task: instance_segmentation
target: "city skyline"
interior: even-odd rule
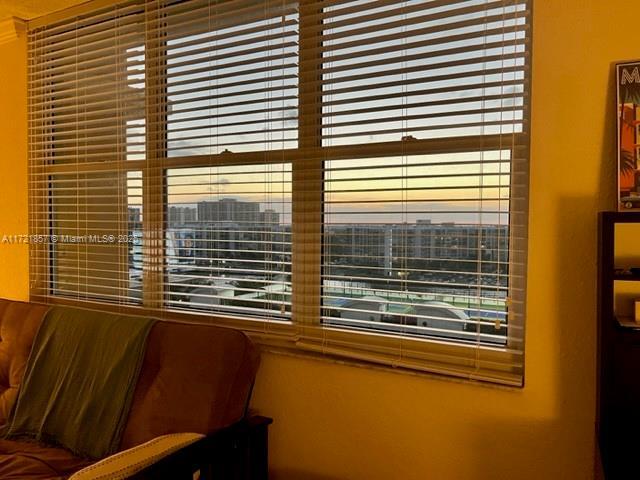
[[[451,220],[451,206],[446,204],[433,205],[434,211],[426,212],[422,209],[418,212],[408,212],[407,216],[411,221],[377,221],[357,222],[363,224],[393,224],[397,225],[405,223],[416,224],[425,221],[429,221],[435,224],[476,225],[482,225],[491,226],[495,225],[504,226],[508,225],[508,212],[492,213],[481,211],[471,210],[464,212],[458,206],[457,219]],[[263,201],[265,202],[256,201],[260,206],[263,212],[273,211],[283,219],[282,224],[291,224],[291,212],[284,207],[290,207],[290,203]],[[192,210],[194,214],[193,218],[185,221],[199,221],[197,217],[197,203],[214,203],[226,200],[245,201],[241,198],[225,197],[217,200],[206,200],[195,203],[188,202],[167,204],[167,215],[170,215],[171,209],[183,209]],[[345,209],[345,212],[338,212],[324,213],[335,217],[346,217],[343,222],[325,222],[334,225],[354,224],[350,211]],[[385,205],[379,206],[362,207],[371,210],[372,215],[378,214],[378,219],[382,219],[385,214]],[[128,209],[142,211],[142,206],[130,204]],[[449,219],[438,220],[438,216],[445,216]],[[482,217],[482,221],[475,221],[478,217]],[[388,214],[397,216],[393,212]],[[366,218],[374,220],[371,216]]]

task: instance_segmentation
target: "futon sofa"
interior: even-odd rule
[[[157,478],[176,479],[261,479],[267,477],[267,431],[270,419],[246,414],[259,360],[258,351],[249,338],[239,331],[209,325],[191,324],[163,320],[155,323],[148,334],[146,348],[118,452],[100,461],[79,458],[63,448],[28,441],[0,439],[0,479],[77,480],[126,478],[145,479]],[[36,334],[50,307],[44,305],[4,300],[0,299],[0,425],[6,423],[14,406]]]

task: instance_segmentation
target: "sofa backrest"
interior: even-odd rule
[[[48,309],[48,306],[0,299],[0,426],[6,423],[18,393],[32,345],[37,331]]]
[[[250,339],[240,331],[210,325],[181,323],[163,320],[156,323],[149,334],[145,356],[121,443],[122,450],[145,442],[159,435],[181,432],[209,433],[240,420],[245,414],[259,362],[258,350]],[[15,401],[36,333],[49,307],[45,305],[4,300],[0,298],[0,425],[5,424]]]
[[[259,358],[255,345],[243,332],[209,325],[188,324],[169,321],[158,321],[149,334],[145,357],[121,444],[123,450],[164,434],[182,432],[193,432],[206,434],[240,420],[244,416],[257,370]]]

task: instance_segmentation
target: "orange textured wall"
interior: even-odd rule
[[[596,211],[615,207],[615,123],[613,62],[640,56],[634,36],[640,16],[640,3],[635,0],[534,0],[534,46],[529,289],[526,356],[526,387],[518,391],[354,367],[321,361],[265,354],[252,406],[276,419],[272,429],[270,459],[273,479],[434,480],[587,480],[593,476],[595,387],[595,340]],[[2,147],[0,185],[0,230],[26,229],[26,167],[24,78],[25,48],[20,42],[0,47],[0,91]],[[24,298],[27,292],[27,258],[24,250],[0,247],[0,295]]]
[[[2,243],[4,235],[19,235],[28,233],[27,172],[27,72],[26,40],[23,34],[20,39],[0,45],[0,296],[24,300],[28,298],[28,245]]]

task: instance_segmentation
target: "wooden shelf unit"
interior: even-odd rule
[[[640,281],[640,276],[636,275],[626,274],[618,274],[614,273],[613,278],[613,280],[620,281],[628,281],[635,282]]]
[[[636,322],[634,318],[625,316],[617,316],[616,318],[618,323],[620,327],[627,328],[631,328],[640,329],[640,322]]]
[[[634,223],[640,225],[640,212],[600,212],[598,219],[598,349],[596,433],[606,480],[640,478],[640,470],[637,466],[637,439],[640,434],[640,411],[637,407],[640,403],[640,324],[636,323],[633,318],[621,316],[617,319],[614,313],[614,287],[617,282],[633,282],[640,281],[638,276],[615,273],[615,239],[616,225]]]

